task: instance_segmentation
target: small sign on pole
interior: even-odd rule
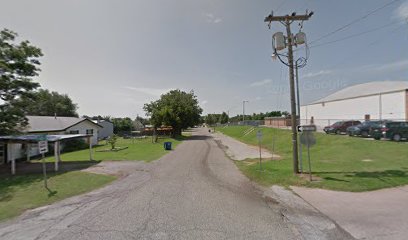
[[[48,151],[48,145],[47,136],[45,135],[39,135],[37,138],[39,151],[42,155],[42,164],[44,183],[44,187],[49,191],[50,191],[48,187],[47,180],[46,166],[45,159],[45,153],[49,152]]]
[[[311,163],[310,156],[310,147],[316,144],[316,140],[314,136],[312,131],[305,131],[301,133],[300,139],[302,144],[307,146],[308,160],[309,169],[309,173],[310,181],[312,181]]]

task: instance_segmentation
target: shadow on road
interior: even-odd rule
[[[210,136],[202,135],[193,135],[195,136],[191,136],[187,139],[186,139],[187,141],[196,140],[206,140],[211,138]]]

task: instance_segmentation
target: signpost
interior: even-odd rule
[[[262,171],[262,162],[261,147],[261,142],[263,135],[261,130],[258,130],[256,135],[258,140],[259,150],[259,157],[260,167],[260,171]]]
[[[308,157],[309,173],[310,181],[312,181],[311,163],[310,154],[310,147],[316,144],[316,140],[313,133],[314,132],[316,131],[316,126],[314,125],[306,125],[302,126],[298,126],[298,132],[301,132],[300,138],[301,144],[302,144],[307,146]]]
[[[44,181],[44,187],[48,190],[49,190],[47,182],[46,166],[45,159],[45,153],[49,152],[48,151],[48,146],[47,135],[39,135],[37,138],[39,151],[42,155],[42,165]]]

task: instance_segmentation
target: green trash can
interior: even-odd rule
[[[172,143],[170,142],[164,142],[164,149],[167,150],[171,150],[172,146]]]

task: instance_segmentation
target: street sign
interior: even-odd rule
[[[303,132],[300,136],[300,140],[302,144],[308,146],[308,147],[312,146],[316,144],[316,140],[312,132]]]
[[[38,144],[39,152],[42,153],[47,153],[48,151],[48,141],[39,141]]]
[[[310,147],[316,144],[316,140],[312,131],[305,131],[301,133],[300,138],[301,144],[306,145],[307,147],[308,158],[309,168],[309,173],[310,181],[312,181],[311,163],[310,154]]]
[[[298,133],[299,132],[315,132],[317,130],[315,125],[301,125],[297,126]]]
[[[258,140],[261,140],[263,136],[263,135],[261,130],[258,130],[256,135]]]

